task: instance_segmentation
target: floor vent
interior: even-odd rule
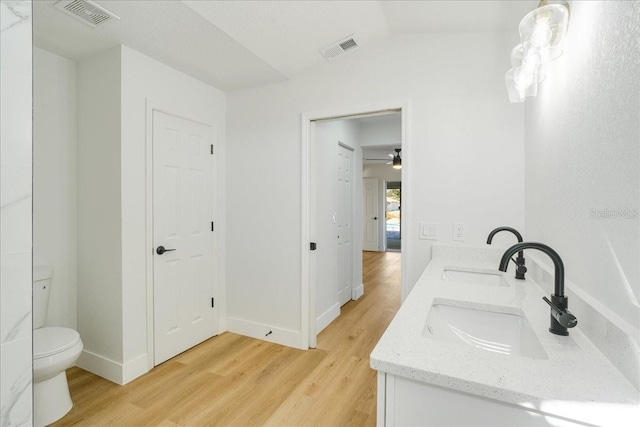
[[[55,7],[64,13],[94,28],[112,19],[119,19],[119,17],[100,6],[89,0],[64,0],[55,4]]]
[[[331,61],[340,56],[348,52],[356,49],[360,47],[357,40],[354,35],[352,35],[335,43],[327,47],[320,50],[322,54],[327,60]]]

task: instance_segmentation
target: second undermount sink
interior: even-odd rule
[[[541,359],[549,359],[535,334],[529,325],[523,313],[506,308],[512,312],[503,312],[498,308],[491,307],[481,308],[473,308],[455,305],[455,302],[434,302],[430,309],[423,332],[423,337],[449,342],[462,343],[485,351],[514,356],[520,356]]]
[[[462,283],[496,286],[501,286],[506,287],[508,284],[503,274],[499,271],[486,269],[476,269],[461,267],[446,266],[443,271],[441,280]]]

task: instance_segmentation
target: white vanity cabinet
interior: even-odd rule
[[[378,372],[377,401],[377,426],[398,426],[407,427],[412,426],[429,427],[458,426],[517,427],[543,426],[566,427],[584,426],[585,424],[578,423],[497,401],[455,391],[383,372]]]

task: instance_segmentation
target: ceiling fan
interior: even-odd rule
[[[386,163],[387,164],[391,164],[393,168],[397,169],[401,169],[402,167],[402,160],[400,156],[401,149],[394,149],[395,153],[396,154],[389,153],[388,155],[391,159],[392,160]],[[373,161],[384,161],[388,159],[367,158],[364,160]]]

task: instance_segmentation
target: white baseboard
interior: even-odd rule
[[[86,350],[83,350],[76,364],[79,367],[102,377],[120,385],[123,385],[148,372],[147,365],[147,354],[141,355],[124,364],[119,363],[105,357]]]
[[[100,376],[122,386],[122,364],[109,359],[86,350],[83,350],[76,364],[79,367]]]
[[[316,321],[316,334],[318,334],[340,315],[340,307],[339,303],[337,303],[331,307],[326,311],[319,316]]]
[[[144,353],[130,360],[123,365],[122,374],[123,385],[143,375],[149,371],[148,366],[148,357],[146,353]]]
[[[365,285],[361,284],[360,285],[352,289],[352,299],[355,300],[359,299],[364,293],[364,286]]]
[[[307,350],[301,346],[301,335],[300,331],[291,330],[275,327],[269,325],[231,317],[227,317],[227,331],[246,336],[291,347]]]

